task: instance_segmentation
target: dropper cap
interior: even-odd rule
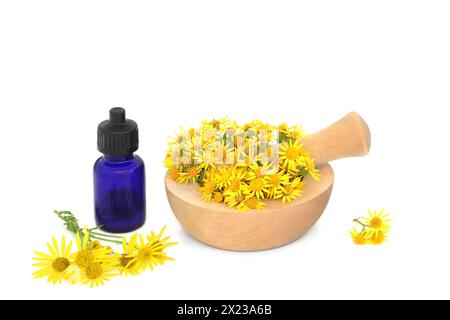
[[[138,127],[135,121],[126,118],[126,113],[124,108],[116,107],[109,110],[109,120],[104,121],[99,124],[97,134],[97,147],[100,152],[107,155],[118,156],[123,156],[135,152],[138,148]]]

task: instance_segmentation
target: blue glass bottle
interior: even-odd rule
[[[104,154],[94,163],[94,183],[95,217],[97,225],[103,230],[113,233],[122,233],[136,230],[145,223],[146,215],[145,178],[145,168],[143,160],[133,152],[138,149],[138,132],[137,125],[134,121],[125,118],[125,110],[121,108],[112,108],[110,112],[110,119],[102,122],[98,128],[98,150]]]

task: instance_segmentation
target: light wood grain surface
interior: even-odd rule
[[[334,176],[332,168],[327,164],[320,168],[322,176],[320,183],[314,181],[308,177],[306,179],[307,183],[304,189],[304,196],[297,200],[284,205],[278,200],[268,200],[265,209],[258,211],[240,212],[223,204],[204,202],[200,199],[200,194],[195,185],[182,185],[167,177],[165,181],[167,194],[170,205],[176,217],[185,230],[195,238],[211,246],[224,249],[240,251],[252,251],[272,248],[284,245],[297,239],[305,233],[319,218],[327,205],[332,189]]]

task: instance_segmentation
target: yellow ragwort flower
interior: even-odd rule
[[[90,286],[91,288],[95,286],[96,287],[100,285],[104,285],[105,282],[110,280],[110,278],[118,275],[116,268],[116,261],[103,261],[102,263],[98,262],[92,262],[88,263],[84,269],[82,269],[81,280],[82,283]],[[111,257],[110,259],[112,260],[115,258]]]
[[[198,188],[200,190],[201,194],[201,199],[204,201],[209,201],[213,198],[217,185],[214,175],[204,182],[204,185]]]
[[[221,203],[223,201],[224,197],[222,193],[223,192],[215,192],[213,198],[214,202],[219,203]]]
[[[371,244],[378,245],[382,244],[386,242],[388,237],[386,231],[380,231],[377,233],[373,233],[370,238],[369,241]]]
[[[127,276],[129,275],[136,276],[141,272],[136,267],[135,261],[132,260],[134,259],[128,256],[133,253],[136,249],[137,242],[137,238],[138,234],[136,233],[131,236],[128,243],[126,237],[123,237],[122,242],[122,253],[118,257],[118,263],[116,267],[121,275],[123,274]]]
[[[146,237],[146,239],[141,235],[136,243],[135,248],[127,257],[132,259],[130,263],[134,264],[134,270],[139,271],[144,271],[148,268],[153,271],[155,266],[164,264],[165,261],[170,260],[175,260],[172,258],[167,256],[166,252],[163,250],[178,243],[174,242],[169,242],[170,238],[169,236],[162,238],[162,236],[166,227],[163,227],[159,234],[155,234],[152,230],[151,234]]]
[[[73,264],[81,268],[86,268],[90,264],[96,262],[101,262],[110,259],[111,248],[101,246],[95,247],[91,247],[89,243],[90,238],[89,233],[85,230],[83,237],[78,231],[76,238],[76,243],[78,251],[72,255]]]
[[[68,269],[71,265],[71,254],[72,240],[66,246],[66,241],[63,235],[60,246],[54,237],[52,239],[52,243],[47,243],[49,253],[44,253],[37,251],[33,252],[37,255],[32,259],[37,262],[32,265],[39,268],[41,268],[33,273],[34,278],[40,278],[47,277],[48,282],[55,284],[60,283],[64,280],[68,273],[67,274]]]
[[[287,185],[282,187],[282,194],[281,198],[283,204],[287,202],[291,202],[301,196],[302,192],[302,188],[305,183],[298,178],[297,178],[293,180],[295,181],[289,182],[291,183]]]
[[[232,173],[232,175],[230,179],[230,182],[228,187],[224,189],[224,193],[231,194],[233,194],[237,196],[242,194],[242,190],[247,173],[246,170],[242,169],[237,169],[235,168]]]
[[[255,196],[251,196],[244,199],[237,207],[239,211],[244,212],[249,210],[252,209],[260,210],[264,208],[265,204],[265,203],[261,201]]]
[[[351,236],[354,244],[359,245],[365,245],[369,243],[370,239],[369,235],[368,234],[365,230],[361,232],[358,232],[356,228],[353,228],[350,233]]]
[[[195,183],[197,178],[199,174],[199,170],[196,166],[188,168],[185,172],[180,172],[178,175],[178,179],[176,180],[180,183],[186,184],[190,182],[193,183]]]
[[[382,210],[378,212],[375,210],[372,211],[368,210],[369,216],[364,218],[364,224],[368,226],[369,230],[370,233],[373,234],[378,235],[380,232],[385,231],[390,229],[389,222],[393,221],[387,217],[390,215],[388,213],[384,213],[384,209],[382,209]]]
[[[299,140],[295,140],[293,143],[291,139],[290,141],[282,144],[280,148],[281,149],[279,153],[280,155],[280,159],[282,163],[282,167],[292,172],[298,171],[298,167],[304,165],[304,157],[308,157],[308,152],[304,149],[303,145],[299,144]]]

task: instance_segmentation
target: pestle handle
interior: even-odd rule
[[[361,116],[355,112],[351,112],[330,126],[310,136],[301,142],[309,152],[311,157],[315,159],[317,165],[321,165],[337,159],[349,157],[364,156],[369,153],[371,142],[371,134],[368,126]]]

